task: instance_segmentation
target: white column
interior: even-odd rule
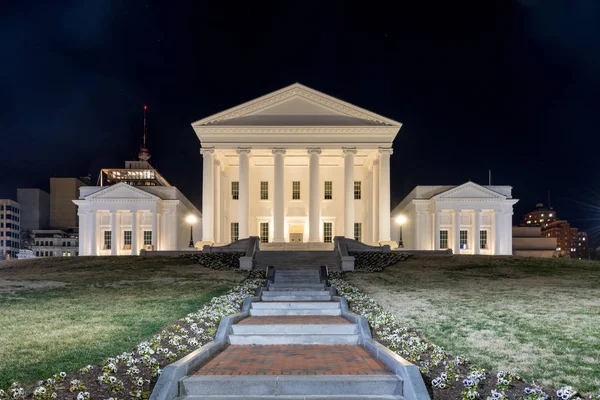
[[[474,254],[480,254],[480,235],[481,227],[480,229],[481,223],[481,211],[480,209],[476,209],[474,213],[474,228],[473,232],[474,238]]]
[[[347,238],[354,239],[354,219],[355,215],[354,208],[354,156],[356,153],[356,148],[343,148],[344,158],[344,236]]]
[[[277,148],[272,150],[272,154],[274,155],[274,180],[273,217],[274,221],[273,234],[273,242],[285,242],[284,227],[285,212],[284,209],[284,156],[286,153],[286,149]]]
[[[156,210],[151,210],[151,233],[152,231],[151,242],[152,248],[153,250],[157,250],[157,241],[158,231],[157,214]]]
[[[214,217],[213,221],[214,227],[214,241],[217,243],[221,243],[221,204],[220,200],[221,182],[221,163],[219,160],[215,160],[214,163]]]
[[[203,157],[203,174],[202,207],[202,241],[214,242],[214,172],[214,148],[202,148],[200,151]]]
[[[373,161],[372,176],[373,183],[372,184],[373,210],[372,219],[373,223],[372,232],[372,243],[378,243],[379,239],[379,159]]]
[[[494,234],[494,254],[497,255],[502,254],[501,249],[501,236],[502,214],[502,210],[494,210],[493,226]]]
[[[136,210],[132,210],[131,213],[131,254],[134,255],[138,255],[137,240],[137,232],[138,228],[137,219],[138,218]]]
[[[434,233],[433,237],[434,241],[433,249],[436,250],[440,250],[440,210],[435,209],[434,212]]]
[[[453,252],[456,256],[456,254],[460,254],[460,211],[458,210],[453,210],[452,214],[453,218]]]
[[[391,216],[390,195],[390,156],[393,152],[392,148],[379,148],[380,157],[379,158],[380,163],[379,166],[379,242],[389,242],[391,233],[390,220]]]
[[[97,255],[96,230],[97,229],[96,222],[96,211],[90,211],[89,214],[88,225],[88,229],[90,236],[90,244],[89,242],[90,250],[90,255]]]
[[[79,222],[79,228],[78,249],[78,253],[80,256],[87,255],[86,250],[86,244],[85,240],[86,240],[89,233],[87,225],[88,219],[88,213],[84,212],[80,209],[78,210]]]
[[[412,241],[413,245],[413,248],[417,250],[421,250],[420,241],[421,243],[421,223],[424,216],[422,211],[416,210],[415,214],[414,229],[413,231],[415,236]]]
[[[309,155],[309,242],[320,242],[320,197],[319,164],[321,149],[319,148],[306,149]]]
[[[513,213],[512,209],[504,212],[504,225],[503,223],[505,245],[504,247],[505,251],[504,254],[509,255],[513,255],[512,238],[512,219]]]
[[[239,218],[239,239],[249,238],[248,224],[249,226],[249,156],[251,149],[249,148],[238,148],[237,152],[239,156],[239,198],[238,202],[239,210],[238,214]]]
[[[117,231],[116,227],[117,213],[116,211],[111,211],[110,213],[111,235],[111,255],[117,255]]]

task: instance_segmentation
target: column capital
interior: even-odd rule
[[[356,154],[357,152],[357,151],[356,147],[342,147],[343,153],[346,154]]]
[[[321,154],[321,149],[319,148],[307,148],[307,153],[310,154]]]
[[[374,166],[379,166],[379,161],[380,160],[377,159],[373,160],[373,166],[376,167]]]
[[[238,155],[239,154],[243,154],[241,153],[250,154],[251,152],[251,147],[237,147],[236,151]]]
[[[482,209],[474,209],[474,212],[477,213],[481,213],[482,211]]]
[[[379,147],[378,150],[380,154],[392,155],[393,153],[393,148],[391,147]]]
[[[202,147],[200,150],[200,154],[204,155],[205,154],[213,154],[215,150],[214,147]]]
[[[282,148],[274,148],[273,147],[272,152],[273,155],[278,154],[286,154],[286,149]]]
[[[217,159],[214,160],[215,165],[220,167],[221,165],[221,161]]]

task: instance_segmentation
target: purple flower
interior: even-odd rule
[[[528,388],[524,388],[526,389],[524,390],[526,394],[531,394],[532,392],[532,390],[531,389],[527,387]]]

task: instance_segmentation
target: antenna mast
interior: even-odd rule
[[[147,132],[146,117],[147,105],[144,105],[143,108],[144,113],[143,122],[143,145],[138,157],[141,161],[145,161],[147,162],[151,157],[146,146]]]

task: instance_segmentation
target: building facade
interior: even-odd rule
[[[542,203],[538,203],[535,209],[529,213],[525,214],[519,225],[519,226],[524,227],[540,227],[544,229],[551,223],[558,220],[557,213],[552,207],[546,206]]]
[[[64,230],[77,229],[79,221],[77,213],[77,208],[73,201],[79,198],[79,189],[87,184],[76,178],[50,178],[50,227],[53,229]]]
[[[484,186],[471,182],[456,186],[417,186],[393,210],[391,224],[395,223],[397,216],[404,215],[402,227],[396,225],[392,231],[392,239],[399,241],[401,228],[403,248],[414,250],[437,250],[452,249],[453,254],[469,254],[512,255],[512,223],[513,207],[518,200],[512,198],[510,186]]]
[[[60,230],[33,230],[33,242],[31,249],[35,257],[60,257],[79,256],[79,233],[74,231],[69,232]]]
[[[542,231],[542,236],[552,238],[556,238],[557,243],[556,252],[560,257],[577,258],[585,259],[589,258],[588,238],[587,233],[578,231],[578,228],[572,227],[568,221],[564,220],[557,220],[547,225]]]
[[[20,206],[18,202],[8,199],[0,199],[0,258],[15,258],[20,248]]]
[[[40,230],[49,228],[50,216],[50,195],[46,192],[40,189],[34,188],[17,188],[17,200],[20,205],[21,230],[26,231]]]
[[[259,236],[262,242],[332,242],[334,236],[343,236],[369,243],[390,243],[390,162],[393,141],[402,124],[298,84],[294,84],[285,88],[191,124],[201,142],[203,161],[202,238],[204,243],[227,243],[250,236]]]

